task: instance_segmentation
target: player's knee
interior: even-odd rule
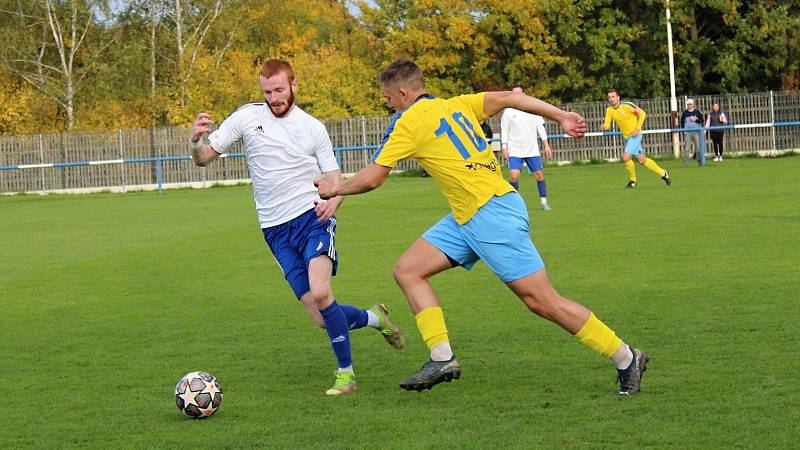
[[[554,292],[543,293],[541,292],[524,297],[523,301],[530,311],[546,319],[551,320],[555,317],[558,309],[557,306],[558,294]]]
[[[332,298],[332,294],[330,289],[326,288],[312,288],[310,292],[311,297],[314,302],[318,307],[323,306],[329,303]]]
[[[397,284],[401,287],[412,283],[416,280],[419,280],[422,276],[418,273],[417,266],[402,258],[394,265],[393,276]]]
[[[544,176],[542,171],[535,171],[533,174],[536,180],[538,181],[542,181],[544,180]]]
[[[402,260],[396,263],[393,270],[393,276],[396,283],[401,286],[408,283],[413,277],[410,274],[410,268],[405,265]]]

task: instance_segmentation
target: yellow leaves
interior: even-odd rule
[[[14,80],[8,72],[0,69],[0,135],[7,135],[30,134],[45,131],[52,131],[52,125],[48,126],[52,122],[44,118],[48,116],[55,117],[57,113],[54,107],[48,108],[45,99],[29,85]]]

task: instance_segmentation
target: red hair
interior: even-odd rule
[[[286,73],[288,80],[291,85],[295,78],[294,72],[290,64],[284,60],[276,59],[269,59],[263,63],[260,73],[264,78],[269,78],[281,72]]]

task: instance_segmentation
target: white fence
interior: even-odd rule
[[[249,178],[245,161],[237,152],[205,168],[195,167],[188,157],[187,137],[190,131],[182,127],[105,132],[83,132],[0,137],[0,192],[31,192],[117,190],[160,188],[167,186],[207,186],[211,184],[235,182]],[[725,153],[778,152],[800,149],[800,134],[796,132],[800,121],[800,90],[715,96],[694,96],[698,109],[705,113],[711,110],[711,102],[718,101],[729,119],[730,126],[726,128]],[[623,144],[619,133],[600,133],[607,104],[603,102],[560,105],[565,109],[576,111],[586,117],[591,132],[582,140],[564,139],[556,123],[547,123],[555,161],[563,161],[619,158]],[[343,173],[354,173],[366,165],[390,121],[390,116],[358,117],[325,121]],[[638,103],[647,113],[645,148],[649,155],[672,155],[669,98],[643,100],[629,99]],[[489,123],[495,131],[495,138],[499,136],[499,117],[493,117]],[[416,168],[415,161],[407,161],[400,164],[399,169]]]

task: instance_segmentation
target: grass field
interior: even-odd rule
[[[588,305],[624,339],[652,353],[641,396],[616,399],[613,366],[554,325],[534,316],[481,264],[469,272],[457,268],[433,279],[442,299],[452,342],[463,368],[462,379],[422,393],[403,392],[396,384],[426,360],[428,353],[391,273],[394,262],[419,234],[446,213],[447,206],[430,178],[392,178],[376,192],[347,199],[339,211],[338,247],[342,260],[333,287],[339,301],[364,306],[380,301],[389,304],[408,341],[406,349],[394,352],[373,329],[354,331],[352,339],[359,391],[346,398],[325,398],[336,364],[323,330],[314,327],[284,281],[259,232],[249,186],[146,193],[0,197],[0,393],[0,448],[508,448],[797,448],[800,396],[797,318],[800,312],[800,157],[769,160],[740,159],[698,168],[667,162],[675,184],[670,188],[641,167],[636,190],[624,190],[625,170],[618,164],[546,168],[552,212],[539,211],[533,177],[523,178],[521,190],[530,207],[534,239],[561,294]],[[226,395],[219,414],[200,422],[180,415],[171,393],[180,376],[192,370],[207,370],[219,378]]]

